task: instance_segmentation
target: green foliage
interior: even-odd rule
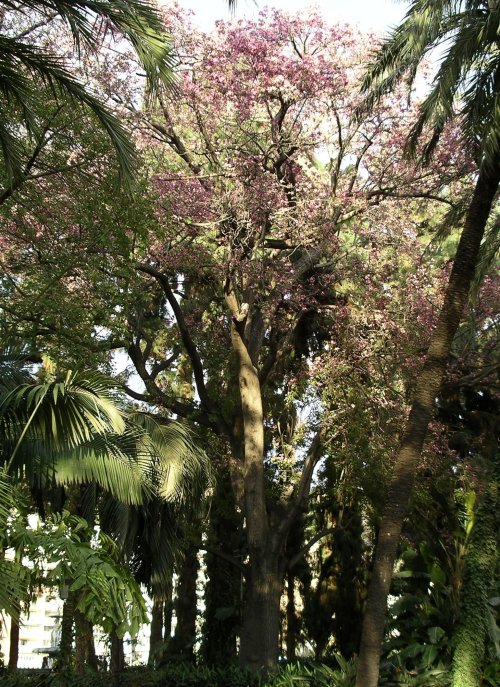
[[[139,626],[147,620],[145,604],[139,587],[128,569],[118,563],[120,553],[115,543],[102,532],[94,532],[83,519],[65,513],[53,517],[34,529],[26,525],[24,505],[18,490],[2,469],[0,473],[0,494],[2,498],[0,510],[0,550],[11,549],[14,553],[13,560],[0,558],[0,610],[16,616],[22,604],[28,603],[31,590],[37,587],[42,579],[47,585],[62,586],[69,583],[71,591],[77,591],[77,608],[92,622],[108,630],[115,626],[122,637],[125,632],[137,633]],[[22,565],[25,558],[29,559],[30,567]]]
[[[499,63],[497,41],[500,19],[500,5],[496,2],[485,3],[481,0],[412,0],[404,20],[384,43],[376,55],[376,61],[368,68],[363,84],[366,93],[365,108],[370,109],[383,94],[393,91],[402,78],[407,77],[410,88],[417,76],[417,68],[431,50],[438,47],[442,49],[438,70],[429,93],[420,107],[420,115],[412,130],[408,144],[410,152],[414,152],[421,136],[425,135],[424,156],[428,160],[448,123],[457,115],[462,120],[463,136],[474,154],[478,165],[493,169],[497,166],[500,153],[500,109],[498,105],[498,71]]]
[[[29,159],[25,160],[21,131],[36,137],[37,129],[36,108],[40,90],[46,87],[58,102],[68,102],[87,109],[94,114],[114,145],[125,177],[130,179],[135,165],[134,147],[125,128],[117,116],[67,68],[65,58],[52,47],[37,45],[14,34],[2,31],[0,35],[0,71],[1,87],[0,145],[5,165],[7,185],[14,184],[29,171]],[[85,0],[78,3],[70,3],[57,0],[27,0],[19,4],[4,0],[0,4],[2,12],[16,12],[26,15],[35,13],[34,24],[46,25],[57,15],[63,21],[71,35],[78,55],[84,49],[94,53],[102,47],[102,27],[96,16],[130,41],[148,77],[152,90],[157,90],[161,82],[170,84],[172,80],[171,61],[159,14],[154,4],[146,0],[121,1]],[[20,32],[21,36],[30,32]]]
[[[101,373],[92,371],[68,371],[60,376],[54,375],[47,361],[40,372],[41,380],[32,375],[19,359],[7,352],[0,360],[0,460],[10,473],[36,478],[43,484],[57,483],[63,484],[96,482],[123,503],[141,503],[155,492],[164,500],[179,501],[186,496],[187,484],[204,480],[210,473],[205,455],[195,447],[187,427],[176,423],[158,422],[144,413],[127,410],[120,406],[116,383]]]
[[[353,687],[355,677],[355,661],[346,661],[336,654],[337,667],[333,668],[325,665],[286,665],[270,678],[261,678],[256,674],[234,666],[227,666],[223,668],[211,668],[186,664],[172,665],[160,671],[153,671],[146,669],[126,669],[120,676],[120,687],[300,687]],[[2,687],[57,687],[113,687],[116,683],[114,675],[109,673],[78,675],[69,675],[67,684],[61,685],[57,674],[44,674],[32,670],[17,674],[0,676]]]
[[[485,653],[485,645],[488,634],[488,620],[490,616],[488,605],[488,600],[494,581],[498,557],[498,534],[500,522],[499,511],[498,487],[500,474],[500,455],[496,454],[494,465],[486,493],[479,502],[466,559],[464,579],[460,593],[460,620],[454,637],[455,649],[453,660],[453,687],[475,687],[481,678]]]

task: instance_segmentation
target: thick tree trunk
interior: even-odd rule
[[[387,602],[400,536],[428,426],[433,414],[435,398],[439,390],[454,336],[461,319],[477,264],[478,254],[485,227],[498,186],[500,174],[498,168],[494,174],[480,173],[467,215],[464,228],[458,246],[454,264],[437,325],[431,339],[426,361],[418,382],[410,414],[407,422],[388,491],[387,501],[377,542],[363,625],[358,665],[356,687],[378,687],[380,655],[384,634]]]
[[[249,549],[249,567],[240,644],[240,664],[251,669],[266,672],[274,670],[277,666],[279,653],[279,633],[280,621],[279,604],[282,587],[282,575],[279,571],[277,552],[271,548],[269,527],[265,496],[263,406],[258,372],[251,358],[240,326],[233,320],[232,333],[233,348],[238,358],[239,384],[244,430],[244,459],[243,472],[244,494],[244,508],[246,520],[247,541]]]
[[[19,617],[11,617],[11,623],[9,641],[10,641],[9,648],[9,652],[8,669],[12,671],[18,670],[17,669],[19,657],[19,642],[20,626]]]
[[[220,556],[213,553],[209,549],[218,550],[231,557],[239,557],[241,550],[241,535],[243,524],[241,514],[236,511],[229,472],[225,471],[218,480],[216,490],[210,508],[210,526],[207,537],[209,550],[206,557],[206,572],[208,580],[205,590],[205,618],[202,649],[204,658],[208,665],[219,666],[235,662],[237,655],[237,645],[236,640],[240,624],[241,610],[241,570],[230,564]]]
[[[488,604],[489,594],[493,587],[498,555],[497,540],[500,524],[498,489],[500,480],[500,453],[496,457],[492,478],[488,485],[486,493],[482,498],[477,508],[468,551],[466,557],[464,577],[460,593],[460,618],[453,642],[455,648],[452,671],[452,687],[476,687],[480,684],[485,651],[485,642],[487,634],[487,621],[489,614]]]
[[[264,673],[275,670],[278,664],[279,652],[280,610],[280,601],[283,584],[283,572],[279,569],[278,558],[275,553],[262,550],[252,552],[250,556],[250,570],[248,575],[244,613],[240,644],[240,664],[247,668]]]
[[[154,666],[159,657],[159,649],[163,640],[163,624],[164,602],[162,598],[155,597],[153,600],[152,615],[150,627],[150,644],[148,662],[148,666]]]

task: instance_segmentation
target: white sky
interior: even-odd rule
[[[399,23],[405,12],[409,0],[256,0],[238,0],[235,14],[236,18],[255,16],[265,5],[294,12],[304,13],[312,6],[318,8],[328,22],[342,21],[357,25],[362,29],[373,29],[381,33],[385,33]],[[225,19],[230,17],[227,0],[178,0],[180,5],[193,11],[195,23],[204,30],[210,30],[217,19]]]

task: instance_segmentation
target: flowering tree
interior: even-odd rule
[[[244,515],[248,560],[244,568],[246,595],[240,650],[241,663],[257,668],[272,669],[278,658],[279,608],[283,576],[288,564],[284,546],[288,533],[305,505],[316,465],[326,451],[328,425],[319,397],[307,383],[326,346],[334,361],[335,337],[349,317],[349,280],[358,280],[360,254],[369,257],[380,237],[411,264],[415,249],[416,223],[398,200],[411,197],[416,218],[419,199],[450,205],[452,181],[467,170],[467,160],[443,149],[434,169],[423,173],[401,161],[400,150],[405,131],[406,103],[396,95],[360,124],[352,121],[358,72],[364,51],[363,38],[346,27],[327,28],[315,14],[305,21],[279,12],[263,13],[255,23],[219,24],[214,35],[200,35],[187,28],[176,9],[166,13],[166,25],[174,37],[179,60],[179,86],[175,97],[163,97],[159,110],[137,116],[140,141],[148,158],[159,201],[157,211],[160,229],[136,265],[153,295],[155,282],[162,295],[147,298],[128,317],[136,335],[127,350],[146,387],[146,394],[131,394],[193,419],[228,439],[231,449],[229,462],[237,504]],[[174,369],[180,349],[187,352],[198,396],[195,400],[180,399],[164,370]],[[150,327],[152,310],[163,315],[163,331]],[[424,299],[428,287],[415,276],[416,300]],[[380,308],[382,320],[390,320],[387,309]]]
[[[133,203],[111,196],[105,165],[96,158],[88,168],[96,185],[58,177],[24,188],[25,198],[38,191],[45,203],[5,205],[10,231],[6,246],[11,273],[23,274],[23,293],[15,279],[6,282],[8,316],[39,336],[50,336],[73,355],[124,347],[144,385],[143,392],[128,386],[131,397],[193,421],[221,437],[230,449],[218,462],[229,469],[237,507],[244,516],[245,562],[233,560],[245,576],[246,594],[240,649],[242,663],[257,668],[272,669],[278,660],[279,605],[284,575],[311,548],[312,540],[290,554],[285,547],[288,534],[305,507],[316,466],[327,452],[348,461],[359,448],[349,431],[357,390],[370,390],[361,426],[370,432],[372,447],[360,455],[374,466],[393,423],[379,423],[379,414],[404,416],[408,389],[418,368],[418,353],[432,318],[432,304],[440,299],[441,266],[430,260],[419,264],[422,209],[429,205],[438,217],[454,205],[470,163],[463,154],[453,152],[456,132],[450,128],[432,166],[424,171],[403,161],[400,152],[406,133],[407,101],[395,93],[360,123],[350,117],[357,104],[356,87],[367,40],[347,27],[328,28],[315,14],[304,20],[277,12],[265,13],[254,23],[219,24],[213,35],[195,33],[175,7],[164,14],[167,29],[174,37],[179,77],[176,94],[164,94],[159,107],[149,111],[135,110],[138,100],[121,85],[117,99],[124,114],[130,111],[152,187]],[[56,309],[37,308],[36,318],[25,294],[42,292],[58,299]],[[67,267],[57,275],[49,270],[55,263]]]

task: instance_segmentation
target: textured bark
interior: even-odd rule
[[[84,673],[86,669],[97,670],[97,660],[95,652],[95,648],[93,632],[93,626],[80,611],[75,610],[75,669],[77,673]]]
[[[59,650],[59,654],[57,660],[56,667],[58,671],[64,671],[70,668],[73,656],[74,621],[75,605],[75,593],[70,591],[68,598],[64,601],[61,628],[61,637]]]
[[[481,173],[476,185],[458,247],[452,271],[437,325],[431,339],[425,363],[418,382],[412,406],[396,460],[377,542],[363,625],[358,665],[356,687],[378,687],[380,655],[384,634],[387,603],[400,536],[428,426],[433,414],[435,398],[439,390],[454,337],[461,319],[477,264],[479,249],[486,224],[498,186],[500,174],[498,168],[494,174]]]
[[[210,524],[207,540],[206,573],[208,579],[205,590],[205,617],[202,649],[204,659],[208,665],[219,666],[236,661],[237,653],[236,640],[239,628],[241,615],[241,578],[242,572],[236,565],[232,565],[220,556],[211,551],[215,550],[241,561],[242,530],[243,526],[241,514],[236,511],[235,500],[231,487],[230,471],[224,471],[218,479],[215,493],[210,506]]]
[[[247,581],[244,619],[241,633],[240,652],[240,664],[255,671],[266,673],[275,670],[278,664],[279,652],[280,608],[280,601],[283,582],[283,574],[279,567],[276,554],[272,551],[260,551],[253,554],[253,563]]]
[[[243,468],[244,501],[249,559],[249,570],[247,577],[246,594],[240,643],[240,664],[254,670],[267,672],[276,668],[279,654],[279,628],[280,624],[279,603],[282,586],[282,575],[279,571],[277,551],[273,545],[274,538],[270,537],[265,495],[263,410],[261,390],[257,367],[252,359],[245,338],[243,324],[238,321],[239,313],[234,297],[230,293],[227,300],[233,315],[231,334],[233,349],[237,356],[239,385],[243,423],[244,462]]]
[[[9,652],[8,669],[13,671],[17,670],[18,661],[19,657],[19,638],[20,628],[19,617],[11,617],[11,623],[9,641]]]
[[[297,619],[295,605],[295,578],[292,572],[289,572],[287,576],[287,589],[286,628],[286,655],[287,661],[292,662],[296,661]]]
[[[455,649],[452,670],[452,687],[476,687],[480,685],[485,651],[485,642],[487,634],[487,620],[490,612],[488,606],[489,593],[493,588],[498,555],[497,540],[500,524],[498,489],[500,478],[500,455],[498,453],[493,475],[488,485],[487,490],[477,508],[468,551],[466,557],[464,578],[460,593],[460,618],[453,642]]]

